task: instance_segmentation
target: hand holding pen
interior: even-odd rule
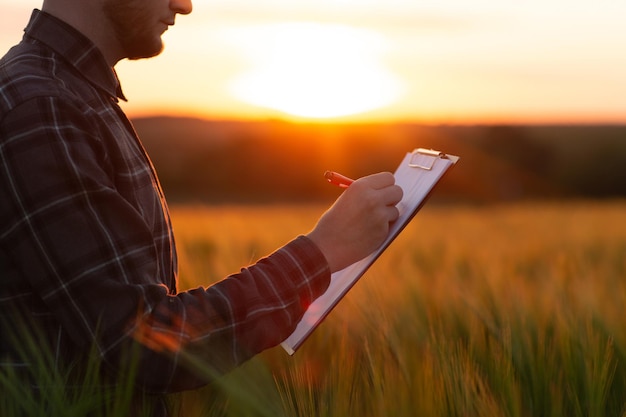
[[[326,172],[325,177],[331,184],[347,189],[339,197],[333,205],[320,219],[308,236],[318,247],[327,259],[331,272],[337,271],[365,257],[378,248],[387,236],[389,231],[389,225],[398,218],[399,214],[396,206],[402,198],[402,189],[396,185],[394,175],[388,172],[375,174],[354,180],[333,172]]]

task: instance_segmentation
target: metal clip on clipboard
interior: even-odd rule
[[[409,166],[414,168],[418,168],[430,171],[433,167],[437,159],[448,159],[448,156],[442,152],[430,149],[418,148],[413,150],[409,162]]]

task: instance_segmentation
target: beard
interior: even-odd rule
[[[125,57],[132,60],[157,56],[163,51],[163,43],[153,24],[149,19],[149,6],[145,6],[145,2],[134,0],[107,0],[103,6],[103,12],[108,19],[112,27],[116,40],[121,47]]]

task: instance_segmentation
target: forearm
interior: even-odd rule
[[[143,359],[139,377],[148,390],[173,391],[192,388],[205,382],[211,377],[227,372],[256,354],[283,341],[293,330],[311,302],[325,291],[330,279],[329,270],[317,248],[306,238],[300,237],[269,256],[210,287],[191,290],[163,300],[154,309],[139,320],[129,335],[149,349]],[[199,363],[202,367],[195,369]]]

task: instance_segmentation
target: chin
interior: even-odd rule
[[[158,41],[146,42],[135,42],[126,46],[128,60],[135,60],[149,58],[157,56],[161,54],[164,49],[164,45],[162,41],[159,36]]]

